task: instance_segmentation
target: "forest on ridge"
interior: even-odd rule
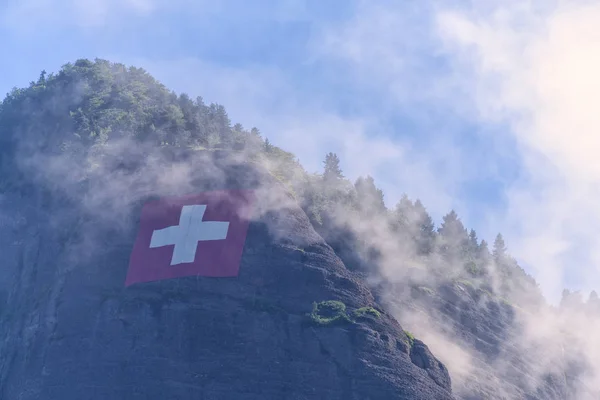
[[[217,104],[206,104],[202,98],[173,93],[142,69],[98,59],[93,61],[82,59],[63,66],[59,72],[48,74],[44,71],[25,88],[14,88],[0,104],[0,191],[9,187],[24,190],[36,182],[14,167],[23,156],[60,154],[75,160],[81,167],[83,173],[102,152],[107,143],[124,139],[145,145],[184,148],[201,151],[225,150],[243,154],[249,161],[264,164],[271,174],[288,189],[305,211],[313,225],[351,269],[366,273],[372,272],[382,256],[377,244],[369,242],[368,235],[357,235],[356,230],[340,221],[339,214],[354,220],[376,219],[390,232],[402,255],[397,261],[409,268],[427,269],[429,275],[465,281],[512,305],[523,308],[533,308],[545,302],[536,281],[524,271],[510,254],[500,233],[491,244],[479,238],[473,229],[467,229],[455,211],[451,209],[437,226],[421,201],[405,195],[389,210],[384,203],[384,194],[371,176],[359,177],[354,183],[344,176],[338,156],[333,153],[324,155],[323,172],[311,174],[301,166],[294,154],[274,145],[256,128],[247,129],[238,123],[232,124],[224,107]],[[597,293],[593,292],[588,300],[584,300],[579,292],[564,291],[562,305],[600,309]]]

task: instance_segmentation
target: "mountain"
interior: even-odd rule
[[[344,176],[337,154],[325,154],[323,173],[307,173],[293,154],[274,145],[257,129],[231,123],[224,107],[170,92],[142,69],[100,60],[81,60],[65,65],[56,75],[43,73],[26,88],[13,89],[0,105],[0,247],[3,257],[0,279],[0,399],[128,398],[345,399],[464,399],[590,400],[600,398],[600,357],[594,337],[600,329],[600,303],[597,294],[584,303],[580,294],[566,291],[560,307],[547,304],[537,284],[510,255],[501,233],[490,245],[464,226],[456,211],[450,210],[437,227],[421,201],[404,195],[392,209],[387,209],[383,192],[369,175],[352,182]],[[251,190],[256,197],[237,273],[227,277],[182,276],[125,285],[147,205],[167,198],[217,190]]]
[[[298,193],[294,185],[308,177],[291,155],[263,141],[257,128],[247,132],[239,125],[231,126],[224,108],[170,93],[143,70],[101,60],[79,60],[55,74],[43,74],[27,88],[12,90],[0,105],[0,242],[3,263],[0,279],[0,399],[302,399],[453,399],[449,372],[424,343],[405,330],[374,296],[362,272],[349,268],[316,230],[303,208],[308,193]],[[252,190],[256,197],[236,277],[190,276],[124,285],[144,205],[158,199],[217,190]],[[319,217],[315,207],[310,218]]]

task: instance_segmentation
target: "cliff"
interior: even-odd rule
[[[102,173],[74,183],[50,181],[40,175],[26,185],[2,191],[0,234],[3,260],[0,275],[1,312],[0,337],[0,398],[5,399],[313,399],[451,399],[450,377],[444,365],[431,354],[425,344],[406,335],[401,326],[374,299],[369,289],[347,268],[312,227],[306,215],[281,185],[260,167],[236,160],[229,152],[187,151],[164,148],[144,151],[122,150],[102,165]],[[137,232],[142,205],[149,199],[213,190],[213,189],[253,189],[257,197],[237,277],[221,278],[191,276],[124,286],[130,255]],[[169,168],[185,164],[190,173],[184,181]],[[143,176],[152,171],[169,171],[162,175]]]

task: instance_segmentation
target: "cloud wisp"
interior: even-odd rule
[[[178,58],[160,61],[134,60],[172,88],[227,105],[234,120],[259,127],[274,143],[294,152],[310,171],[320,169],[323,156],[328,150],[337,152],[349,177],[370,173],[380,182],[390,206],[404,192],[420,197],[437,219],[452,207],[464,210],[479,205],[457,198],[460,186],[472,179],[505,176],[495,158],[514,159],[520,167],[516,178],[508,178],[502,194],[507,207],[484,216],[490,225],[483,230],[504,232],[512,252],[532,271],[547,297],[554,301],[564,286],[578,286],[586,290],[600,288],[600,209],[596,201],[600,196],[600,167],[594,158],[600,149],[598,101],[600,56],[600,5],[596,2],[577,0],[543,5],[538,1],[428,2],[413,7],[395,2],[357,2],[350,19],[326,23],[296,3],[273,17],[281,21],[295,20],[292,10],[301,10],[303,20],[318,22],[306,50],[306,62],[338,73],[336,85],[347,84],[360,99],[352,105],[365,105],[377,98],[376,106],[365,107],[351,116],[331,103],[335,84],[315,90],[303,90],[291,72],[274,66],[233,67],[202,59]],[[31,0],[12,3],[2,12],[2,24],[25,31],[35,26],[63,25],[79,29],[117,24],[126,16],[150,16],[169,4],[159,1],[87,1],[82,3]],[[552,352],[563,339],[555,334],[568,325],[586,331],[596,326],[582,315],[567,322],[550,312],[524,318],[525,342],[539,345],[539,338],[545,338]],[[388,230],[376,221],[370,226],[356,225],[352,228],[364,238],[378,238],[389,276],[403,276],[402,266],[395,263],[400,251],[390,239]],[[513,143],[514,154],[472,154],[450,136],[462,137],[464,125],[476,125],[477,135],[498,146]],[[427,136],[428,146],[419,146],[418,140],[390,126],[389,118],[400,112],[413,114]],[[451,369],[469,371],[473,354],[454,364],[450,354],[447,358]],[[176,165],[164,176],[181,176],[183,181],[190,179],[186,165]],[[579,338],[577,350],[599,347],[592,336]],[[447,337],[428,338],[443,353]],[[600,372],[593,350],[585,359]],[[593,373],[585,385],[594,387],[596,379]],[[117,55],[116,61],[131,61]],[[129,187],[128,177],[121,186]]]
[[[600,31],[596,22],[600,17],[600,4],[584,1],[546,3],[510,2],[473,2],[429,4],[430,15],[411,21],[401,16],[405,6],[383,2],[371,7],[363,3],[354,20],[328,30],[321,53],[342,60],[344,70],[356,76],[358,82],[392,101],[398,107],[408,104],[423,104],[444,110],[465,122],[480,125],[483,136],[487,130],[498,136],[486,139],[494,142],[513,143],[519,165],[518,174],[505,187],[506,208],[485,217],[508,237],[512,252],[532,271],[547,298],[555,302],[564,287],[577,287],[587,291],[600,287],[599,260],[600,237],[596,228],[600,222],[600,208],[596,201],[600,196],[600,170],[594,156],[600,151],[600,136],[596,133],[600,120],[596,108],[600,91],[599,65]],[[587,315],[565,319],[550,309],[539,315],[522,315],[524,349],[528,347],[553,351],[564,346],[564,332],[588,332],[572,343],[572,351],[579,354],[592,371],[581,381],[574,398],[585,398],[588,388],[598,389],[597,373],[600,369],[595,357],[585,350],[597,348],[594,317]],[[410,32],[421,32],[426,44],[415,50],[408,38]],[[534,375],[540,379],[562,355],[540,364]],[[418,67],[433,56],[439,57],[439,65]],[[494,167],[483,164],[480,170],[488,173]],[[385,253],[391,246],[381,246]],[[389,259],[397,257],[391,252]]]
[[[445,11],[438,14],[438,26],[444,45],[463,74],[462,84],[468,91],[478,117],[483,122],[505,121],[510,128],[506,133],[516,139],[523,166],[522,176],[507,192],[508,199],[507,220],[511,230],[511,240],[518,255],[534,269],[535,275],[547,294],[555,297],[564,285],[576,282],[586,290],[600,286],[600,276],[598,268],[600,236],[595,228],[600,222],[600,210],[595,199],[599,197],[600,170],[595,156],[600,148],[600,120],[596,108],[600,91],[600,79],[596,71],[600,65],[600,29],[595,22],[600,15],[600,4],[583,2],[560,2],[553,8],[540,12],[533,3],[525,4],[509,2],[488,12]]]

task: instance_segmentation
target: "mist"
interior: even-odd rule
[[[88,149],[66,139],[63,153],[51,154],[40,150],[37,131],[20,139],[15,158],[29,179],[61,195],[98,222],[124,230],[130,229],[136,205],[148,196],[183,194],[197,189],[217,189],[233,169],[242,176],[233,186],[248,182],[260,192],[261,202],[255,220],[283,207],[303,207],[319,233],[329,241],[348,266],[360,270],[403,326],[427,343],[449,369],[458,395],[469,390],[475,382],[511,399],[514,381],[534,392],[550,378],[567,381],[573,399],[592,399],[600,390],[599,321],[592,302],[560,306],[562,289],[581,290],[586,300],[592,290],[600,288],[598,185],[600,174],[595,157],[600,147],[597,138],[598,54],[600,6],[591,1],[542,3],[536,2],[483,2],[430,2],[421,9],[381,2],[375,7],[360,1],[351,19],[325,23],[304,12],[301,19],[312,20],[319,28],[310,41],[310,55],[356,83],[361,105],[377,97],[377,109],[363,107],[351,117],[330,106],[330,93],[302,91],[284,74],[270,68],[257,68],[245,74],[235,67],[221,68],[217,63],[172,59],[161,62],[124,53],[122,59],[136,58],[170,86],[204,96],[232,107],[231,115],[244,124],[257,124],[264,137],[236,153],[186,147],[186,158],[135,142],[124,129],[120,136]],[[534,278],[540,289],[506,291],[505,271],[493,257],[477,266],[485,270],[485,278],[465,274],[465,259],[445,254],[444,246],[463,240],[463,233],[434,240],[425,254],[415,239],[420,221],[411,221],[399,232],[393,212],[404,191],[414,200],[421,199],[438,232],[443,217],[454,207],[467,230],[474,227],[491,248],[495,233],[503,232],[510,256]],[[490,319],[503,321],[496,332],[501,343],[493,357],[474,347],[472,339],[460,336],[465,327],[436,308],[457,293],[457,317]],[[494,145],[504,162],[517,164],[517,177],[505,178],[502,163],[455,142],[457,120],[481,127],[474,136]],[[400,111],[414,114],[417,121],[431,120],[424,130],[441,132],[425,148],[415,140],[390,133],[389,116]],[[460,185],[478,179],[496,179],[502,175],[496,193],[501,200],[499,208],[468,200]],[[338,153],[347,181],[321,183],[322,159],[329,150]],[[371,174],[384,194],[384,210],[376,199],[356,198],[355,179]],[[87,28],[115,24],[107,11],[111,5],[106,2],[76,21]],[[78,104],[85,88],[76,86],[73,92],[48,101],[36,111],[60,112],[62,105]],[[71,248],[75,260],[101,250],[92,229]],[[264,146],[264,138],[301,159],[266,156],[255,149]],[[150,15],[164,5],[130,2],[123,15]],[[315,191],[328,197],[331,189],[355,200],[341,206],[313,198]],[[55,226],[71,223],[68,211],[48,217]],[[425,62],[432,53],[445,60],[441,72]],[[58,24],[63,17],[55,10],[42,20]],[[269,225],[273,235],[285,240],[273,220]],[[474,326],[473,338],[487,329]],[[23,15],[23,8],[12,8],[13,15]],[[311,215],[327,216],[326,224]],[[130,166],[122,166],[124,160],[135,160]],[[417,34],[422,40],[408,40]]]
[[[82,223],[73,220],[73,206],[88,218],[82,236],[68,246],[69,258],[74,266],[103,250],[99,226],[109,227],[114,234],[126,234],[133,228],[139,203],[155,196],[183,195],[202,190],[250,187],[258,192],[259,206],[251,219],[265,221],[274,239],[302,247],[290,232],[279,229],[277,219],[266,218],[285,208],[303,208],[316,229],[333,248],[351,270],[363,275],[383,303],[404,327],[423,339],[449,369],[457,396],[470,396],[474,387],[512,398],[522,391],[537,392],[550,379],[564,379],[571,399],[591,398],[600,390],[597,336],[593,334],[599,325],[596,314],[582,303],[556,308],[546,301],[538,287],[501,245],[494,244],[494,254],[476,237],[471,238],[455,212],[447,213],[443,222],[434,224],[425,207],[407,197],[388,209],[384,194],[370,177],[361,177],[353,183],[340,173],[326,173],[309,174],[292,156],[250,132],[242,133],[246,145],[235,151],[220,148],[219,140],[209,139],[217,145],[210,148],[184,143],[173,146],[158,146],[135,139],[145,131],[121,131],[114,137],[100,137],[89,147],[65,134],[48,140],[59,145],[56,150],[31,132],[23,135],[18,128],[13,136],[14,167],[27,177],[27,182],[52,193],[68,205],[49,217],[49,224],[57,228]],[[499,320],[498,342],[492,350],[474,347],[473,339],[487,330],[476,327],[472,337],[464,337],[467,322],[446,314],[436,301],[449,302],[468,312],[467,319],[479,318],[495,324],[494,319]],[[56,104],[76,104],[92,92],[75,84],[76,90],[45,100],[50,113]],[[462,249],[468,239],[473,262],[468,267]],[[153,136],[169,138],[170,127],[153,129]]]

